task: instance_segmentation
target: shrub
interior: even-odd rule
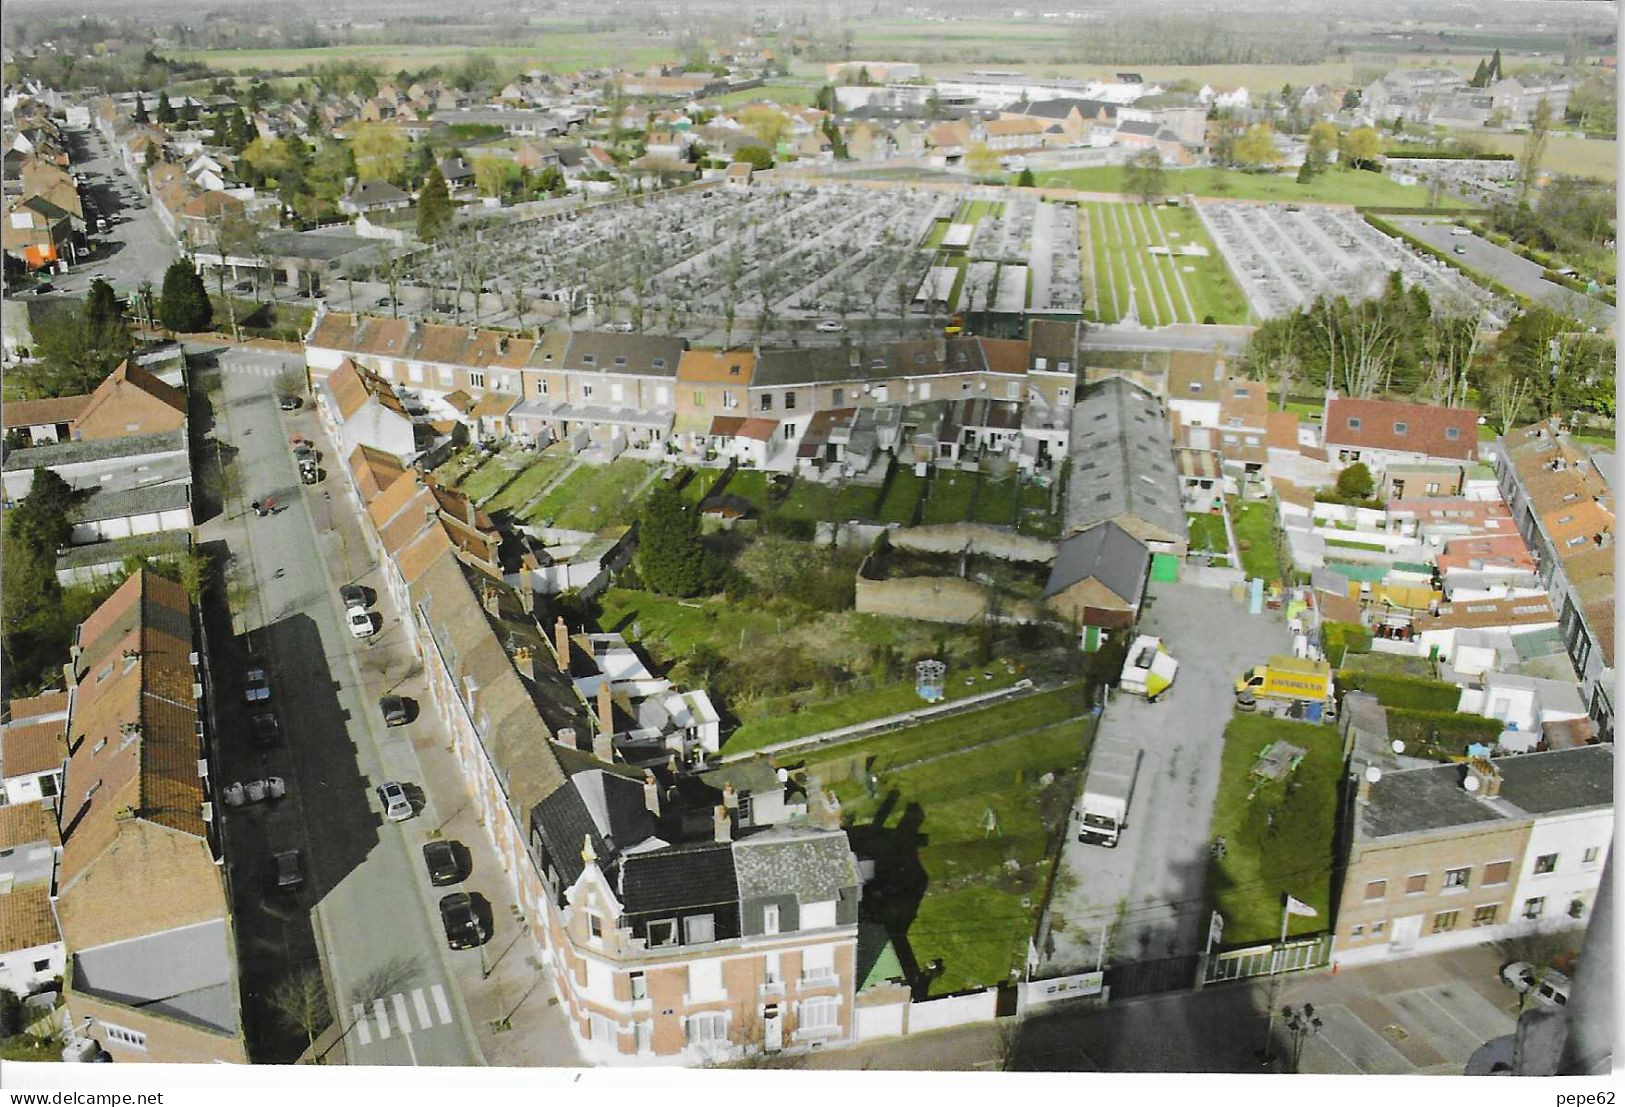
[[[1492,746],[1505,726],[1498,720],[1453,712],[1390,708],[1387,713],[1389,737],[1405,742],[1405,752],[1409,755],[1443,760],[1464,754],[1468,745],[1474,742]]]
[[[1322,627],[1323,646],[1328,658],[1335,665],[1341,666],[1348,653],[1365,653],[1370,651],[1372,638],[1371,632],[1361,625],[1327,621]],[[1340,672],[1339,681],[1344,679]]]
[[[1430,712],[1448,712],[1453,714],[1460,699],[1460,691],[1454,684],[1389,674],[1359,671],[1339,671],[1338,684],[1341,689],[1365,691],[1374,694],[1385,707],[1407,709]]]
[[[1374,490],[1374,480],[1368,467],[1363,462],[1355,462],[1342,470],[1337,477],[1336,486],[1338,492],[1341,496],[1363,499],[1370,498]]]

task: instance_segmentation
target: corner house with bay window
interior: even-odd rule
[[[1360,788],[1352,811],[1351,846],[1338,901],[1333,957],[1339,964],[1350,965],[1483,944],[1531,931],[1581,928],[1587,924],[1613,835],[1613,746],[1593,745],[1573,748],[1393,771]]]

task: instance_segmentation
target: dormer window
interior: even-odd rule
[[[728,367],[729,375],[732,376],[739,376],[742,368],[737,364],[732,364]]]
[[[1451,427],[1445,429],[1445,439],[1452,441],[1457,441],[1460,437],[1460,429],[1455,427]]]
[[[1361,429],[1361,420],[1357,417],[1350,417],[1347,421],[1348,429],[1353,430],[1357,430]]]
[[[603,922],[600,916],[593,914],[589,914],[588,919],[590,933],[593,939],[601,939],[603,936]]]
[[[614,365],[619,368],[624,368],[628,362],[627,356],[616,356],[614,359]]]
[[[586,353],[582,355],[582,361],[584,365],[592,365],[596,364],[596,354]]]
[[[651,364],[652,368],[657,369],[664,369],[666,366],[666,360],[662,357],[657,357],[652,359]]]

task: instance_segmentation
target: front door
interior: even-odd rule
[[[782,1050],[782,1022],[779,1004],[767,1004],[763,1010],[763,1042],[764,1050],[768,1052],[776,1052]]]
[[[1396,919],[1393,926],[1390,945],[1394,951],[1407,951],[1413,948],[1420,934],[1423,916],[1417,915]]]

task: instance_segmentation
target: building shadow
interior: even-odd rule
[[[915,998],[924,999],[933,973],[919,963],[907,937],[928,886],[928,876],[918,856],[930,839],[922,831],[925,814],[920,804],[910,801],[895,825],[885,825],[900,796],[894,788],[887,793],[874,817],[866,823],[855,823],[847,828],[854,853],[875,863],[875,878],[865,886],[860,914],[863,921],[884,924]]]

